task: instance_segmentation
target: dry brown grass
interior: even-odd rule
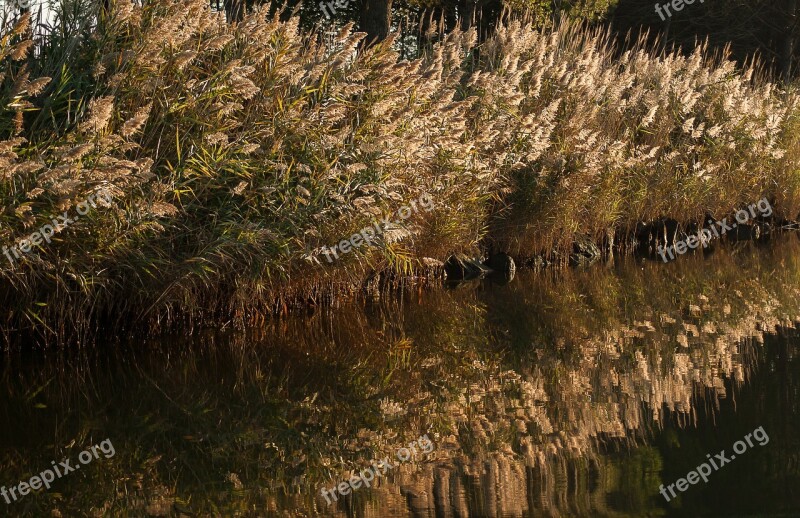
[[[51,83],[31,79],[22,25],[0,41],[0,104],[4,113],[0,129],[1,243],[9,245],[102,188],[114,194],[114,207],[95,211],[19,261],[0,265],[5,330],[34,329],[51,338],[91,335],[100,321],[124,328],[129,317],[151,329],[178,321],[246,324],[256,316],[300,301],[317,303],[341,286],[353,285],[373,271],[413,272],[424,257],[444,258],[452,252],[499,248],[524,257],[568,247],[580,234],[595,238],[665,216],[692,222],[707,213],[720,216],[767,195],[780,219],[795,219],[799,211],[797,93],[736,70],[731,62],[706,59],[702,47],[690,56],[653,56],[636,49],[616,58],[605,34],[568,25],[539,32],[520,22],[502,28],[476,50],[474,33],[453,32],[421,60],[399,62],[390,40],[356,56],[361,35],[346,27],[331,48],[321,45],[316,35],[300,32],[296,18],[284,23],[258,12],[231,26],[199,0],[155,1],[142,8],[119,2],[82,53],[92,58],[91,81],[76,82],[54,73]],[[417,212],[405,223],[404,239],[360,248],[329,267],[321,251],[417,198],[428,192],[437,204],[432,212]]]

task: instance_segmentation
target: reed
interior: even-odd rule
[[[373,272],[415,273],[424,269],[425,258],[445,259],[450,253],[501,249],[521,258],[568,249],[577,238],[630,233],[638,224],[668,217],[688,223],[709,214],[720,216],[767,196],[780,220],[795,220],[799,210],[797,88],[774,85],[754,67],[739,71],[732,62],[708,56],[702,45],[689,56],[648,54],[641,46],[619,54],[605,31],[568,23],[541,30],[516,20],[478,46],[474,32],[452,32],[419,60],[399,61],[390,41],[358,51],[362,36],[347,25],[329,46],[316,34],[301,31],[296,17],[283,22],[260,11],[229,25],[202,0],[156,1],[142,7],[117,1],[84,38],[50,38],[46,55],[56,58],[36,61],[25,18],[0,36],[0,243],[8,246],[99,191],[112,194],[111,206],[98,208],[17,261],[0,258],[0,302],[6,339],[24,330],[37,332],[45,341],[86,340],[102,329],[154,331],[176,325],[232,324],[242,326],[294,304],[317,304],[356,287]],[[425,194],[436,202],[432,212],[417,211],[375,246],[358,248],[329,266],[322,251]]]

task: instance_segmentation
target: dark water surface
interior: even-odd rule
[[[279,321],[246,333],[223,331],[118,345],[110,341],[81,349],[3,353],[0,368],[0,486],[13,487],[68,457],[76,464],[80,451],[106,440],[113,444],[114,456],[103,454],[53,482],[51,488],[7,502],[0,495],[0,516],[426,516],[457,517],[580,516],[800,516],[800,359],[795,322],[800,322],[800,245],[792,234],[769,246],[740,245],[705,257],[682,257],[669,265],[633,258],[584,270],[522,274],[506,286],[482,281],[447,289],[409,289],[380,301],[348,305]],[[767,437],[681,494],[668,502],[658,492],[724,449],[730,457],[735,443],[760,426]],[[320,491],[345,481],[351,473],[387,456],[396,464],[368,488],[362,487],[328,505]],[[399,449],[426,434],[432,443],[429,454],[419,450],[404,463],[395,460]]]

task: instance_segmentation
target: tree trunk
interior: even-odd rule
[[[246,7],[246,0],[224,0],[224,6],[228,22],[237,22],[243,20],[245,15]]]
[[[795,41],[796,15],[797,15],[798,0],[785,0],[785,20],[781,53],[781,61],[782,75],[785,81],[789,82],[792,77],[793,54]]]
[[[391,19],[391,12],[392,0],[364,0],[361,16],[360,31],[367,33],[365,44],[368,46],[384,40],[389,35]]]
[[[475,24],[476,8],[476,4],[477,0],[461,0],[459,7],[459,15],[461,19],[461,30],[466,31]]]

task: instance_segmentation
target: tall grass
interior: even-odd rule
[[[778,219],[794,220],[799,212],[797,126],[798,98],[795,86],[783,90],[766,80],[755,65],[738,72],[733,62],[707,56],[703,44],[687,57],[676,52],[654,56],[637,47],[617,57],[604,30],[587,31],[571,25],[552,32],[533,32],[518,24],[501,29],[483,51],[487,69],[504,80],[485,78],[484,89],[496,98],[515,100],[510,133],[524,129],[521,140],[504,146],[517,161],[503,177],[509,182],[508,217],[496,219],[496,237],[516,254],[567,246],[581,233],[599,239],[609,231],[631,232],[637,224],[669,217],[683,222],[702,221],[706,215],[723,217],[765,195],[778,206]]]
[[[141,7],[117,1],[64,64],[36,79],[24,20],[0,39],[0,197],[0,243],[9,245],[99,190],[113,194],[113,205],[90,213],[20,260],[0,264],[0,303],[6,314],[2,328],[8,335],[29,328],[55,339],[90,336],[103,321],[116,328],[154,328],[181,322],[246,324],[261,314],[297,303],[316,303],[357,284],[372,271],[415,272],[427,258],[491,248],[526,257],[568,247],[577,238],[628,232],[641,222],[668,216],[688,223],[708,214],[721,216],[768,195],[779,219],[794,219],[800,210],[797,174],[797,94],[793,88],[781,89],[751,70],[737,71],[731,62],[705,57],[702,46],[690,56],[654,55],[635,49],[617,57],[605,33],[568,24],[542,31],[514,21],[478,47],[474,32],[453,32],[421,59],[399,62],[391,41],[357,52],[362,35],[345,26],[332,45],[322,45],[317,34],[301,32],[296,17],[284,22],[258,11],[237,24],[228,24],[203,1],[153,1]],[[416,212],[375,246],[359,248],[329,266],[321,251],[427,192],[436,204],[431,212]]]

